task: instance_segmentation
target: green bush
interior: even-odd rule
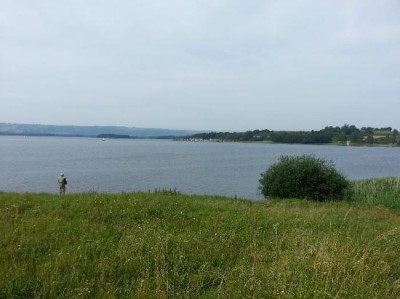
[[[265,172],[261,174],[260,183],[260,190],[264,197],[281,198],[294,198],[309,199],[321,201],[332,200],[338,200],[344,197],[346,190],[349,186],[349,182],[341,173],[336,170],[332,161],[328,161],[311,155],[304,155],[300,156],[281,156],[278,162],[269,167]]]

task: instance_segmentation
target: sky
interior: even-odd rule
[[[328,126],[355,125],[360,128],[364,126],[400,128],[400,0],[198,0],[120,0],[116,1],[92,0],[0,0],[0,122],[69,125],[112,125],[132,127],[222,131],[243,131],[259,129],[284,130],[318,130]]]

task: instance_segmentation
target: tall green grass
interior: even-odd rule
[[[348,196],[352,200],[361,203],[371,205],[381,205],[400,211],[400,178],[396,177],[388,177],[390,178],[370,179],[352,181]]]
[[[400,218],[398,213],[382,206],[368,206],[349,201],[321,203],[293,200],[252,202],[211,196],[191,196],[170,192],[158,192],[153,194],[141,193],[110,195],[92,193],[61,196],[46,194],[0,194],[0,298],[400,298]]]

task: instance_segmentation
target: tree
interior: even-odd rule
[[[363,138],[363,136],[361,132],[362,131],[353,131],[350,135],[350,137],[349,138],[352,143],[361,143]]]
[[[366,142],[368,143],[366,144],[373,144],[374,142],[374,140],[373,133],[369,133],[367,136]]]
[[[342,143],[346,143],[347,139],[345,132],[341,132],[335,136],[334,141]]]
[[[392,135],[392,144],[395,144],[400,142],[399,137],[399,133],[397,129],[394,129]]]
[[[278,162],[269,167],[261,176],[259,181],[260,185],[260,190],[264,197],[281,198],[296,198],[309,199],[321,201],[342,199],[349,184],[348,180],[339,172],[335,168],[333,162],[318,158],[312,155],[303,155],[301,156],[281,156]]]

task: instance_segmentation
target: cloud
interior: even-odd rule
[[[244,2],[239,0],[167,1],[138,0],[134,1],[43,1],[37,2],[5,0],[0,3],[0,118],[7,121],[48,123],[101,124],[105,121],[120,125],[198,129],[219,129],[240,130],[270,127],[294,129],[303,127],[317,129],[326,125],[324,120],[338,121],[332,125],[341,125],[342,119],[370,122],[366,107],[360,115],[343,107],[364,107],[363,103],[385,101],[389,106],[386,117],[373,121],[394,127],[400,126],[393,110],[399,95],[400,65],[398,57],[400,45],[399,1],[319,1],[309,0]],[[62,108],[52,107],[54,101],[68,101],[73,118],[61,115]],[[35,107],[35,116],[20,113],[8,104],[14,101],[25,107]],[[295,121],[299,112],[312,118],[303,117]],[[341,117],[329,111],[341,111]],[[268,115],[270,121],[266,123],[264,115]]]

